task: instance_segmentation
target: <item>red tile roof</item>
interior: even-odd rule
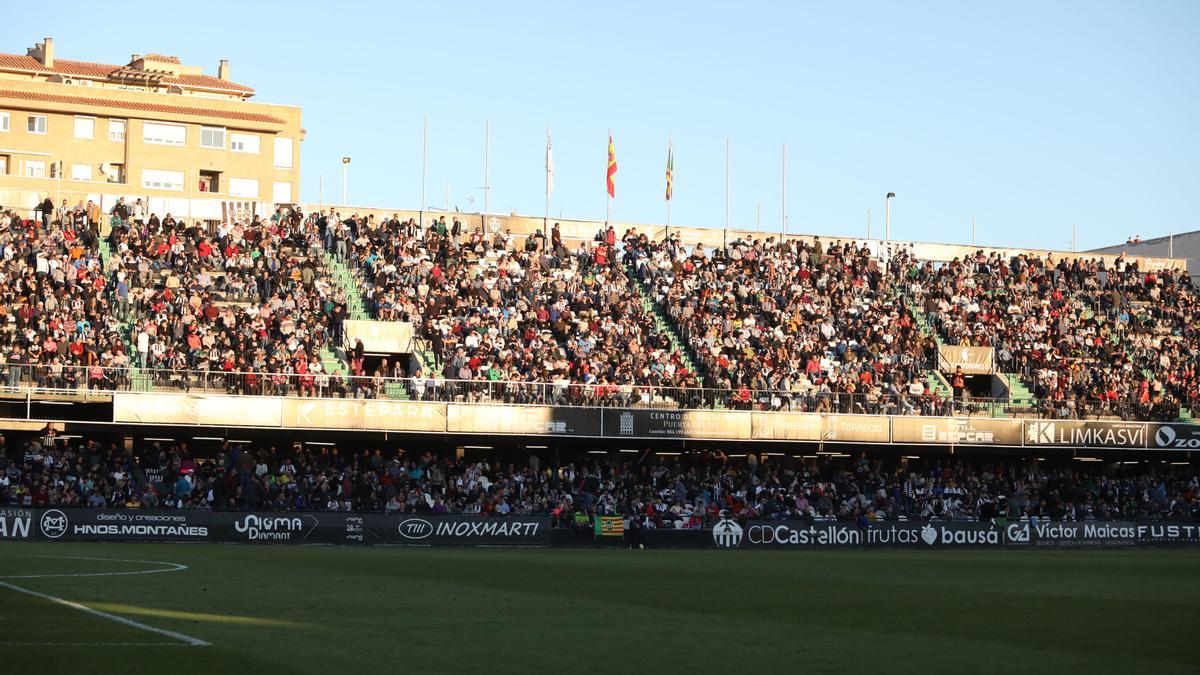
[[[56,58],[52,69],[48,69],[33,57],[10,54],[0,54],[0,70],[15,70],[105,79],[111,73],[124,67],[113,65],[69,60]],[[161,81],[166,84],[176,84],[182,86],[252,94],[254,89],[246,86],[207,75],[181,75],[177,77],[166,76]],[[150,55],[142,58],[179,63],[178,58],[155,55]]]
[[[143,57],[144,60],[152,60],[169,63],[177,64],[181,64],[179,57],[156,54],[148,54]]]
[[[286,120],[271,115],[256,113],[177,105],[147,103],[135,101],[84,96],[49,94],[28,91],[0,89],[0,98],[49,102],[64,104],[90,105],[142,112],[191,115],[240,121],[279,124],[285,124]]]

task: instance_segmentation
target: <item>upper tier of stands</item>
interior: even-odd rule
[[[668,237],[606,227],[587,239],[566,239],[555,229],[523,236],[438,219],[421,227],[412,219],[289,213],[206,226],[127,207],[109,216],[82,208],[59,210],[38,221],[23,221],[10,211],[0,216],[0,363],[10,387],[30,382],[59,389],[144,387],[215,388],[238,394],[341,395],[593,405],[719,407],[897,414],[1008,413],[947,382],[939,374],[938,344],[992,346],[1013,387],[1023,382],[1037,395],[1028,413],[1056,417],[1110,416],[1131,419],[1171,419],[1189,415],[1197,400],[1197,297],[1184,271],[1142,268],[1135,260],[988,249],[945,260],[921,258],[927,248],[804,237],[738,236],[716,247],[676,230]],[[415,362],[370,360],[342,339],[342,322],[359,304],[372,319],[412,321],[422,345]]]

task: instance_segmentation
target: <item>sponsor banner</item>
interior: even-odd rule
[[[823,415],[821,440],[827,442],[854,442],[887,443],[890,439],[890,422],[889,417],[860,415]]]
[[[427,516],[414,514],[398,516],[364,516],[368,528],[374,531],[380,542],[395,544],[469,546],[548,546],[551,542],[551,522],[549,517],[541,516],[486,517],[465,515]]]
[[[532,516],[500,517],[368,514],[316,512],[238,512],[169,510],[153,511],[105,509],[51,509],[0,509],[0,539],[151,541],[203,541],[228,543],[309,544],[398,543],[469,546],[476,545],[549,545],[551,525],[549,517]]]
[[[986,445],[1020,446],[1022,442],[1022,422],[1018,420],[983,418],[958,418],[912,417],[904,416],[892,418],[892,441],[900,443]]]
[[[446,430],[452,433],[590,436],[601,436],[600,417],[596,409],[541,406],[449,404]]]
[[[1003,534],[1000,529],[987,522],[877,522],[860,529],[854,522],[750,521],[743,525],[727,519],[718,523],[713,530],[713,543],[718,548],[807,548],[874,547],[944,548],[971,547],[999,547],[1003,541]]]
[[[190,542],[290,544],[389,544],[454,546],[575,546],[584,542],[576,534],[554,537],[549,516],[488,517],[465,515],[187,511],[175,510],[151,511],[110,509],[0,508],[0,540]],[[723,549],[754,548],[810,549],[848,547],[882,547],[931,549],[973,547],[1059,548],[1200,547],[1200,523],[1062,522],[1019,522],[998,526],[985,522],[949,521],[878,522],[861,529],[855,522],[821,522],[756,520],[743,523],[723,518],[710,530],[644,531],[649,546],[713,547]],[[624,523],[620,517],[600,517],[595,527],[598,537],[618,537],[624,534]],[[587,546],[596,540],[586,537]]]
[[[290,399],[282,399],[282,426],[289,428],[311,428],[430,432],[442,433],[446,431],[447,408],[446,404],[405,401],[344,399]]]
[[[0,508],[0,540],[19,539],[31,539],[35,534],[34,511],[24,508]]]
[[[1151,449],[1178,450],[1200,450],[1200,425],[1161,423],[1153,423],[1148,425],[1149,429],[1147,447]]]
[[[281,398],[252,396],[245,397],[171,394],[120,393],[112,394],[114,422],[195,425],[281,427]]]
[[[210,541],[212,536],[211,523],[212,512],[169,510],[153,511],[98,509],[51,509],[35,509],[32,520],[37,526],[32,538],[51,540],[102,540],[106,539],[128,541]]]
[[[823,423],[821,415],[810,413],[754,412],[751,416],[752,439],[760,440],[820,441]]]
[[[1131,422],[1082,421],[1066,420],[1027,420],[1023,422],[1025,445],[1049,445],[1103,448],[1147,448],[1147,423]]]
[[[939,346],[940,367],[945,372],[953,372],[960,366],[964,374],[970,375],[985,374],[990,374],[994,372],[993,360],[994,352],[992,347],[972,346],[955,346],[943,344]]]
[[[623,537],[625,532],[624,518],[619,516],[599,516],[595,518],[595,534],[598,536]]]
[[[1005,544],[1009,546],[1018,546],[1057,548],[1124,548],[1137,546],[1137,524],[1130,522],[1060,522],[1037,521],[1033,522],[1012,522],[1005,526]]]
[[[1146,547],[1169,546],[1180,546],[1193,547],[1200,546],[1200,523],[1167,523],[1140,523],[1136,525],[1138,545]]]
[[[751,437],[751,412],[685,410],[669,409],[603,409],[603,429],[605,437],[660,438],[695,438],[745,440]]]

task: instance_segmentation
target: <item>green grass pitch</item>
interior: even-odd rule
[[[0,543],[0,581],[106,613],[102,617],[0,585],[0,673],[256,673],[573,672],[1024,672],[1196,672],[1200,665],[1193,634],[1200,623],[1200,552],[1176,550],[1104,551],[668,551]],[[111,615],[209,644],[189,647],[176,638],[115,621]],[[172,567],[167,562],[187,569],[159,573],[111,575]]]

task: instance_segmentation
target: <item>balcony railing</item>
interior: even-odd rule
[[[1009,400],[967,396],[957,400],[938,396],[901,394],[855,394],[806,390],[766,390],[693,388],[656,386],[474,380],[452,380],[425,378],[281,373],[128,368],[89,366],[14,365],[0,366],[0,395],[107,397],[113,392],[173,393],[249,396],[280,396],[326,398],[347,398],[493,404],[678,409],[709,409],[890,415],[1025,417],[1072,419],[1177,420],[1179,407],[1115,402],[1088,402],[1086,406],[1043,403],[1037,406],[1014,405]]]

